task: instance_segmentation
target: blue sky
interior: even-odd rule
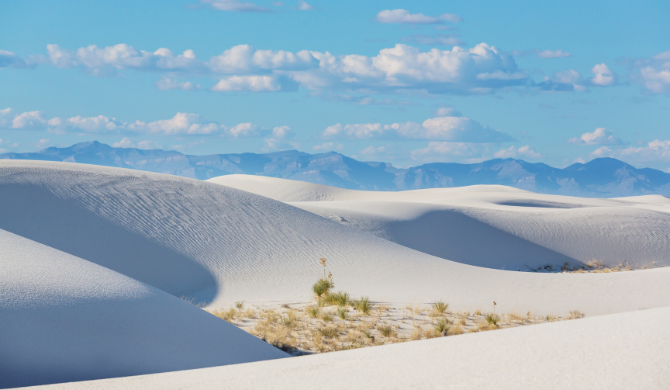
[[[603,1],[519,2],[481,1],[457,2],[415,1],[327,1],[291,2],[217,0],[116,2],[7,0],[0,2],[0,147],[4,152],[29,151],[93,140],[119,146],[172,149],[191,154],[261,152],[294,149],[312,153],[333,150],[362,160],[387,161],[401,167],[439,161],[474,162],[499,157],[510,157],[560,166],[610,155],[634,165],[670,169],[670,28],[670,1]]]

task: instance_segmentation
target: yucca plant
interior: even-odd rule
[[[450,305],[442,301],[437,301],[431,305],[434,311],[440,314],[445,314],[449,306]]]
[[[491,325],[498,326],[498,322],[500,321],[500,317],[494,314],[490,313],[485,316],[485,321]]]
[[[368,297],[362,297],[362,298],[356,301],[354,301],[354,307],[364,314],[369,314],[372,308],[372,303],[370,302]]]
[[[434,328],[436,332],[440,335],[446,334],[444,333],[449,330],[449,322],[445,319],[443,318],[439,318],[433,325]]]
[[[329,292],[334,286],[333,282],[329,280],[324,278],[325,279],[319,279],[313,286],[313,291],[316,295],[318,297],[323,297],[323,296],[328,294]]]

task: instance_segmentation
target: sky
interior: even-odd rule
[[[474,163],[495,158],[515,158],[562,167],[600,157],[614,157],[634,165],[670,171],[670,1],[664,1],[466,1],[270,1],[206,0],[116,1],[112,2],[0,0],[0,152],[28,152],[93,140],[119,147],[174,150],[187,154],[262,153],[294,149],[310,153],[334,151],[365,161],[386,161],[400,168],[432,162]]]

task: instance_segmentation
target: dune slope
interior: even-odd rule
[[[667,324],[670,319],[670,307],[586,319],[406,343],[296,358],[179,372],[44,387],[53,390],[101,389],[106,390],[131,388],[140,389],[258,389],[262,388],[285,389],[405,389],[409,388],[432,389],[473,389],[484,388],[507,389],[665,389],[670,378],[670,362],[666,357],[670,342],[667,336]]]
[[[0,388],[96,379],[216,366],[285,357],[286,354],[204,311],[161,291],[108,269],[0,229],[0,352]]]
[[[493,300],[497,300],[499,310],[561,315],[575,309],[594,315],[670,305],[670,268],[611,274],[533,274],[474,267],[422,253],[278,201],[221,185],[164,175],[113,168],[48,162],[0,161],[0,201],[13,207],[0,209],[0,228],[83,258],[178,296],[183,295],[219,308],[240,300],[262,303],[304,302],[312,300],[311,285],[323,273],[317,258],[328,257],[328,270],[334,274],[336,287],[356,296],[366,295],[377,302],[422,303],[445,299],[455,308],[491,310]],[[487,245],[486,236],[471,245]],[[32,211],[41,206],[37,215]]]
[[[667,197],[651,196],[612,199],[590,199],[538,194],[502,186],[478,186],[395,192],[376,192],[347,190],[281,179],[238,175],[211,178],[212,182],[237,188],[277,199],[338,222],[419,251],[443,258],[468,264],[501,269],[535,269],[548,265],[560,268],[564,263],[577,267],[593,260],[602,261],[605,266],[615,266],[623,262],[636,267],[656,265],[670,266],[670,208]]]

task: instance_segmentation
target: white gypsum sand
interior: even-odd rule
[[[410,388],[431,389],[543,389],[552,390],[575,389],[640,389],[659,390],[666,389],[670,375],[670,362],[666,355],[670,345],[670,339],[667,335],[667,325],[670,320],[670,308],[662,308],[487,332],[286,359],[179,372],[49,386],[43,389],[62,390],[96,389],[104,390],[123,389],[161,390],[254,389],[406,389]]]
[[[343,224],[425,253],[462,263],[498,269],[528,270],[550,265],[557,270],[567,263],[570,267],[578,267],[595,260],[611,267],[624,263],[634,268],[670,265],[670,203],[667,198],[658,195],[615,199],[593,199],[539,194],[502,186],[477,186],[392,192],[354,191],[288,180],[244,175],[232,175],[215,178],[210,181],[277,199]]]
[[[207,367],[286,357],[284,353],[227,323],[169,294],[100,266],[0,229],[0,388],[95,379]]]
[[[670,269],[666,268],[611,274],[538,274],[504,271],[471,266],[432,256],[413,250],[278,201],[217,184],[159,174],[79,164],[3,160],[0,164],[0,201],[6,206],[0,214],[0,228],[93,262],[178,296],[182,296],[213,309],[227,307],[237,301],[268,303],[310,302],[312,298],[311,286],[321,273],[317,260],[321,256],[329,258],[328,268],[335,276],[336,290],[348,291],[353,297],[369,296],[371,300],[402,304],[429,303],[443,298],[455,310],[491,310],[494,299],[502,312],[531,312],[537,315],[565,315],[572,310],[579,310],[590,316],[670,305],[670,286],[667,282]],[[487,236],[472,245],[487,245]]]

